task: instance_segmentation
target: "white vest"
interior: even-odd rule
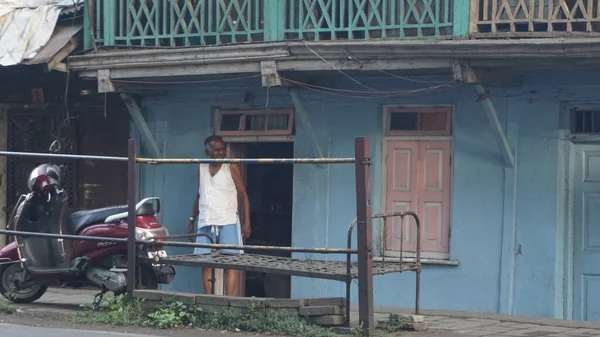
[[[217,225],[225,225],[236,224],[238,219],[238,199],[237,190],[233,179],[231,175],[230,164],[223,164],[218,172],[213,176],[210,175],[209,164],[199,164],[199,206],[198,227]]]

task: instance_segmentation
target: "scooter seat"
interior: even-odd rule
[[[78,211],[71,214],[67,221],[67,230],[72,236],[77,234],[87,227],[96,224],[103,223],[107,217],[128,211],[128,205],[120,205],[118,206],[113,206],[104,208]],[[136,213],[137,216],[154,215],[154,209],[152,203],[144,203]]]

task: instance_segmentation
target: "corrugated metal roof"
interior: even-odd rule
[[[56,31],[55,30],[59,16],[71,13],[75,13],[83,6],[83,0],[0,0],[0,65],[9,66],[19,64],[33,64],[42,63],[46,60],[50,60],[54,55],[50,55],[53,51],[58,52],[67,44],[69,40],[82,27],[63,27]]]
[[[29,65],[46,63],[50,62],[53,57],[64,47],[66,46],[70,39],[82,29],[82,26],[56,26],[53,34],[50,39],[38,53],[33,59],[23,62],[23,64]]]
[[[69,7],[65,7],[61,12],[60,14],[61,16],[64,15],[72,14],[76,13],[83,8],[83,3],[76,5],[74,5]]]

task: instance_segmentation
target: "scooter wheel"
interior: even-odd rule
[[[31,303],[43,296],[48,287],[32,280],[28,280],[29,285],[25,288],[20,288],[16,282],[21,273],[25,272],[20,263],[15,263],[4,268],[0,269],[0,293],[8,300],[15,303]]]

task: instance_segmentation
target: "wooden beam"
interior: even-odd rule
[[[140,132],[144,144],[150,152],[154,158],[161,158],[161,153],[157,144],[141,112],[141,110],[134,99],[129,94],[121,93],[120,95],[130,114],[134,123],[137,127]]]
[[[281,80],[277,71],[277,65],[275,61],[260,61],[261,70],[262,86],[265,87],[277,86],[281,86]]]
[[[53,70],[60,70],[61,66],[61,62],[71,54],[78,46],[78,40],[74,35],[69,41],[69,42],[54,55],[49,62],[44,65],[44,72],[49,72]],[[66,66],[64,69],[66,72]]]
[[[289,92],[295,108],[295,113],[301,123],[309,134],[309,135],[312,140],[313,147],[316,154],[319,158],[324,158],[323,152],[319,144],[315,133],[310,122],[307,112],[301,99],[297,88],[290,88]]]
[[[374,60],[390,55],[394,58],[417,59],[437,58],[442,59],[471,58],[513,59],[534,58],[552,58],[564,62],[565,58],[596,58],[600,50],[600,38],[562,39],[542,38],[538,39],[508,40],[419,40],[325,41],[309,42],[310,50],[305,41],[298,42],[290,41],[243,44],[224,46],[204,46],[178,49],[176,53],[167,48],[159,49],[125,49],[100,53],[88,53],[84,55],[71,56],[69,63],[73,71],[98,70],[100,66],[110,69],[120,65],[147,65],[152,67],[183,62],[190,62],[197,66],[211,60],[228,60],[238,62],[253,58],[258,61],[291,57],[301,59],[319,59],[315,53],[321,56],[328,61],[348,59],[348,54],[354,56],[361,61]]]
[[[53,66],[52,70],[54,70],[62,72],[68,72],[68,68],[67,64],[63,63],[58,63]]]
[[[98,89],[98,93],[109,93],[116,92],[115,86],[113,84],[111,80],[111,70],[103,69],[97,71]]]
[[[477,69],[469,68],[467,75],[467,83],[480,84],[489,86],[504,87],[516,87],[520,86],[520,75],[517,73],[513,73],[502,71],[495,71],[488,69]]]
[[[475,88],[478,95],[478,99],[485,111],[491,128],[502,153],[507,168],[514,168],[515,158],[510,146],[503,127],[498,118],[493,102],[491,101],[489,91],[482,85],[476,83]]]
[[[452,60],[452,68],[455,80],[465,84],[478,84],[487,86],[504,87],[518,87],[520,84],[520,77],[519,73],[514,73],[498,70],[493,70],[489,68],[482,68],[472,67],[471,60]]]

